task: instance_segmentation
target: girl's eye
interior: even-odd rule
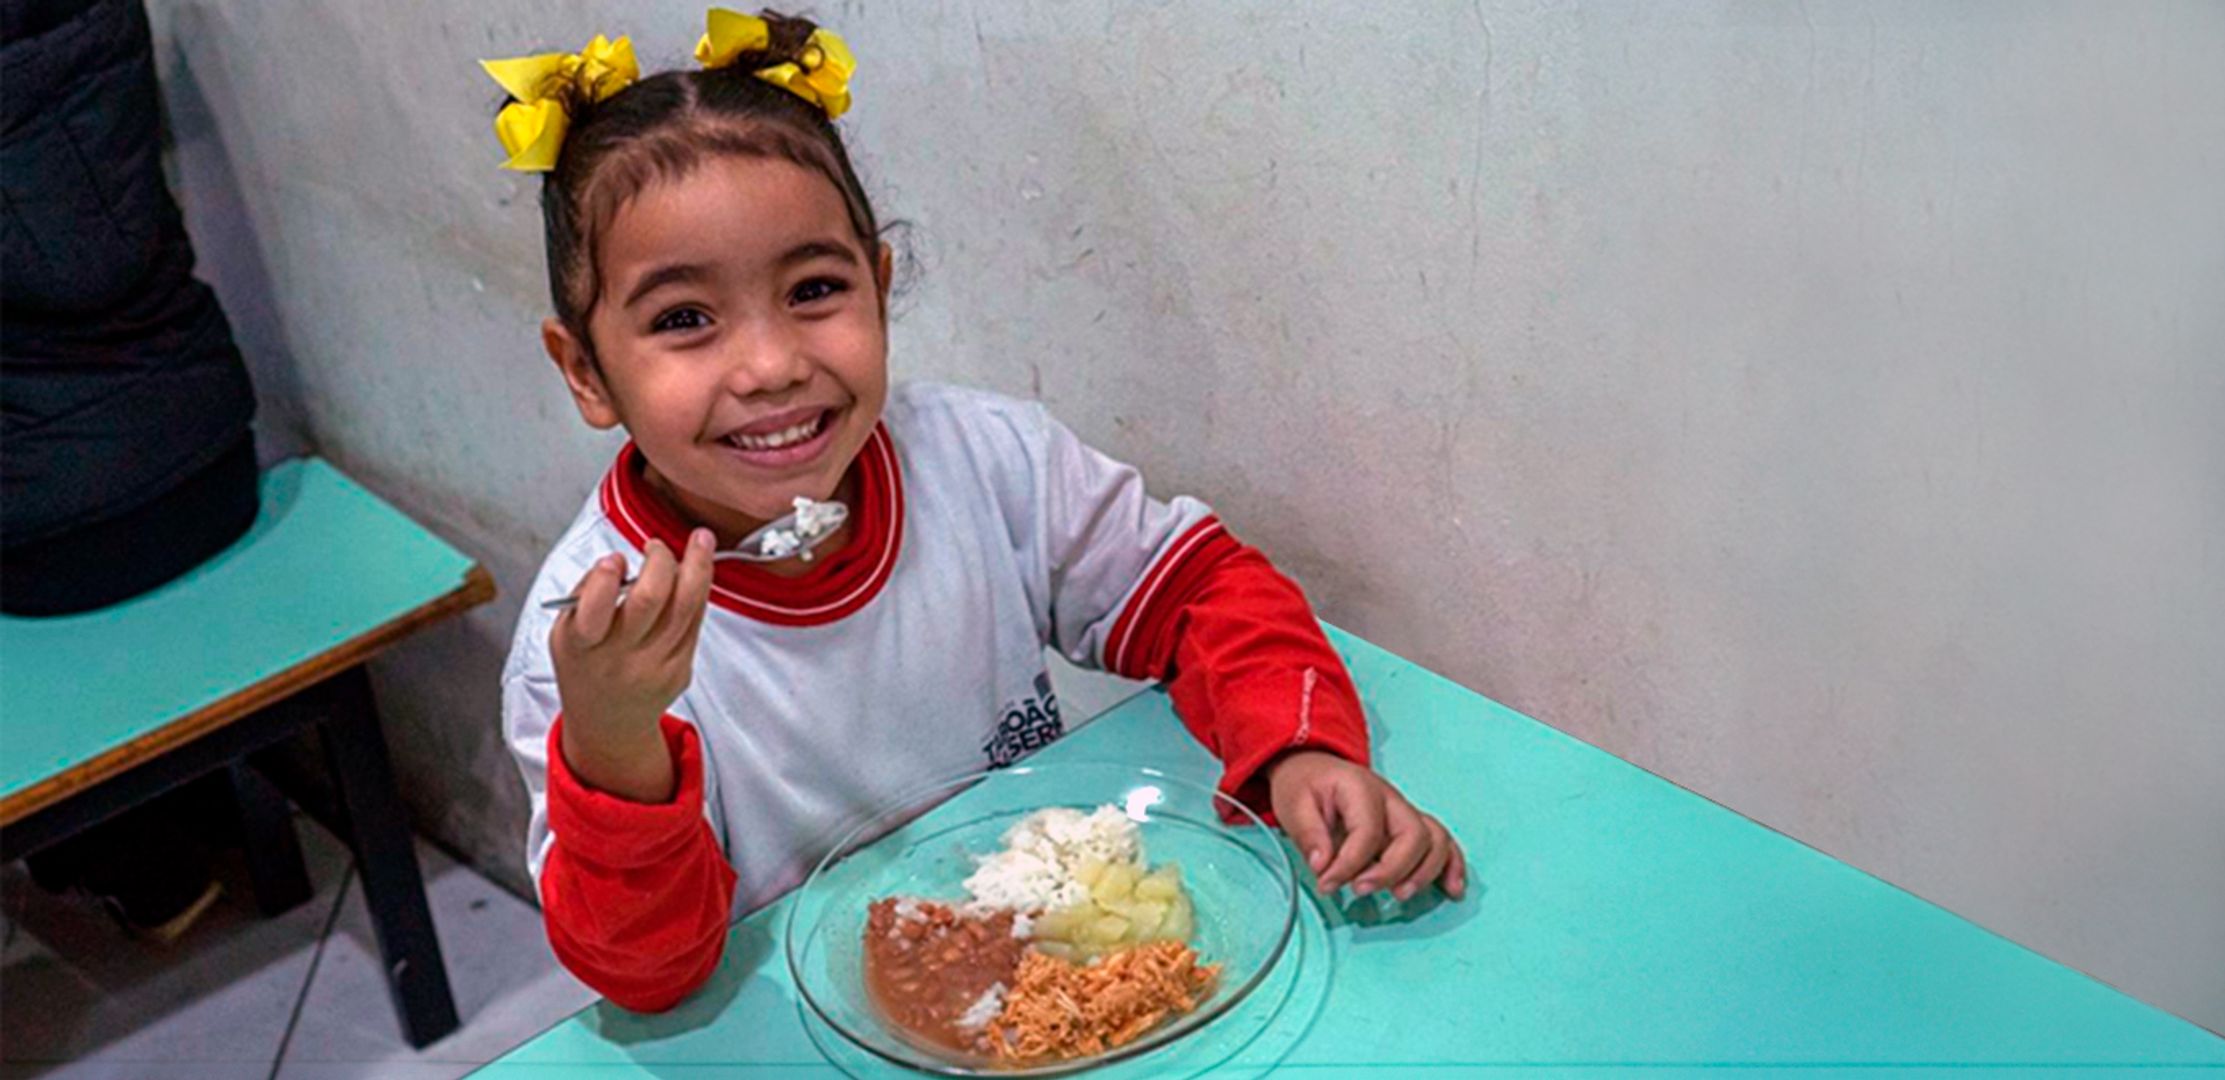
[[[830,278],[814,278],[798,284],[790,294],[790,303],[798,305],[809,304],[829,298],[847,290],[848,286],[846,282]]]
[[[658,333],[697,330],[709,325],[709,317],[697,308],[678,308],[658,316],[652,325],[652,331]]]

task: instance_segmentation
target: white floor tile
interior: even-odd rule
[[[445,1078],[461,1075],[511,1049],[592,1002],[597,996],[561,969],[548,946],[538,911],[422,842],[418,848],[436,928],[463,1025],[457,1032],[419,1052],[405,1045],[386,994],[372,926],[360,886],[350,889],[287,1046],[280,1077],[350,1078],[355,1077]]]
[[[0,870],[0,884],[16,914],[0,966],[0,1055],[13,1075],[182,1077],[268,1075],[347,867],[348,853],[329,833],[304,825],[301,840],[317,896],[277,920],[259,916],[235,863],[223,867],[228,893],[179,944],[167,948],[129,940],[99,911],[83,901],[53,897],[36,888],[19,864]]]

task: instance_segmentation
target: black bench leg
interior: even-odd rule
[[[407,820],[395,790],[389,760],[366,671],[359,666],[333,679],[333,713],[321,728],[327,761],[337,786],[390,989],[407,1041],[418,1049],[457,1029],[458,1020],[445,968],[431,918]]]
[[[258,908],[266,916],[276,916],[308,900],[313,895],[287,798],[244,759],[236,759],[228,765],[230,785],[237,810],[247,868]]]

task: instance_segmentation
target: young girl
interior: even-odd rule
[[[1062,731],[1043,660],[1046,645],[1084,666],[1164,681],[1185,724],[1224,764],[1223,789],[1280,819],[1324,889],[1465,892],[1463,856],[1444,828],[1367,768],[1366,726],[1355,690],[1299,590],[1192,499],[1153,500],[1135,471],[1087,447],[1037,405],[945,386],[887,383],[888,249],[832,121],[847,107],[851,58],[837,37],[803,20],[712,11],[696,69],[636,79],[630,43],[597,39],[584,53],[488,63],[514,99],[496,123],[514,168],[544,170],[543,215],[554,312],[542,339],[586,423],[632,437],[543,566],[525,604],[503,680],[506,733],[533,797],[528,853],[555,953],[576,976],[624,1007],[655,1011],[675,1005],[715,969],[729,922],[801,883],[839,825],[931,780],[1003,765]],[[853,512],[813,558],[760,566],[711,556],[786,511],[795,497],[843,501]],[[577,592],[577,605],[557,615],[543,602]],[[1011,713],[1043,722],[999,726]]]

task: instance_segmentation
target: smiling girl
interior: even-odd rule
[[[1044,665],[1047,646],[1085,667],[1163,681],[1188,729],[1223,762],[1222,788],[1280,820],[1325,888],[1464,893],[1465,864],[1448,832],[1367,767],[1367,727],[1350,679],[1299,590],[1192,498],[1153,499],[1136,471],[1089,448],[1035,404],[937,384],[889,385],[887,327],[892,258],[833,121],[848,107],[851,58],[838,37],[803,20],[715,11],[697,54],[704,67],[638,80],[628,41],[486,65],[514,98],[496,124],[515,168],[544,171],[543,217],[553,308],[541,338],[586,424],[631,437],[540,570],[525,604],[503,680],[506,734],[533,796],[528,854],[557,956],[580,978],[621,1005],[651,1011],[674,1005],[715,969],[729,922],[801,883],[835,828],[931,780],[1003,765],[1065,731]],[[759,565],[712,558],[800,498],[843,501],[852,513],[814,559]],[[579,603],[558,615],[541,605],[576,591]]]

